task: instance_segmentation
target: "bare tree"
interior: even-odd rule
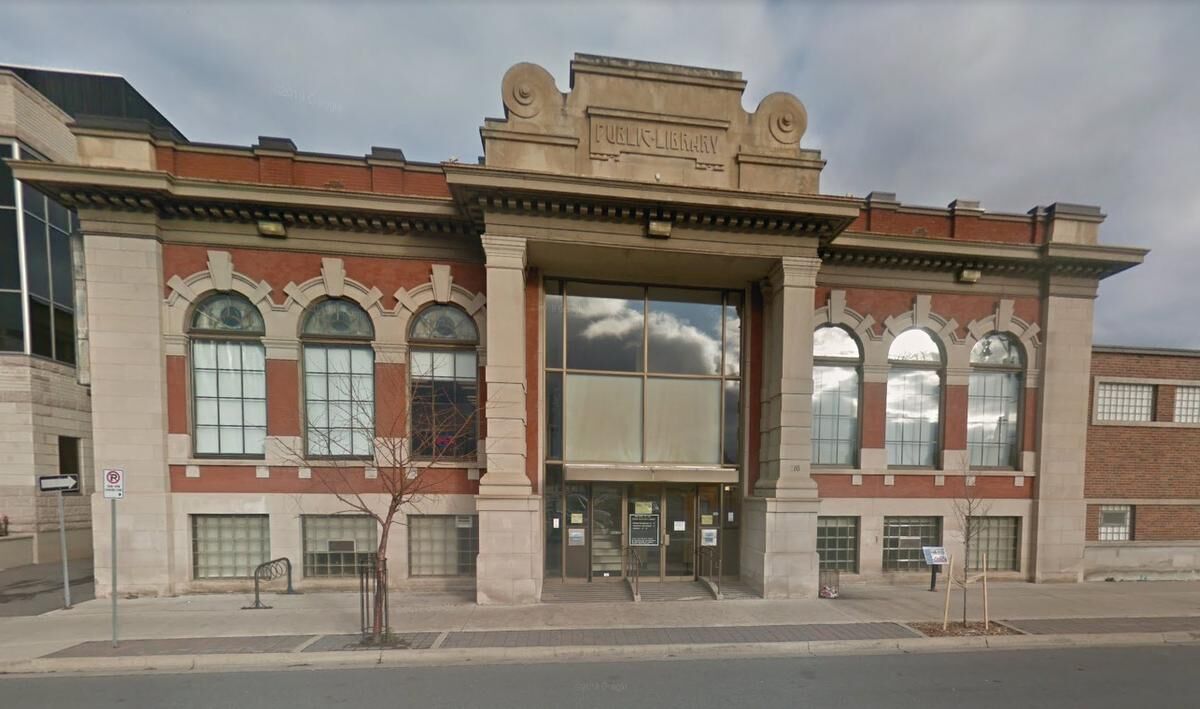
[[[406,524],[406,512],[427,496],[442,489],[457,470],[440,464],[467,464],[475,460],[479,418],[477,378],[440,380],[414,374],[410,386],[402,366],[389,362],[370,362],[367,374],[347,362],[345,368],[330,358],[322,392],[307,391],[305,433],[300,443],[284,452],[289,464],[312,469],[312,491],[332,494],[344,507],[343,513],[364,515],[372,518],[379,528],[375,557],[372,638],[378,645],[390,631],[386,624],[387,562],[389,537],[393,526]],[[374,477],[368,478],[367,470],[374,469]]]
[[[963,494],[954,500],[953,505],[954,514],[962,534],[964,549],[964,558],[961,567],[961,578],[959,582],[962,588],[963,626],[967,626],[968,608],[968,585],[970,581],[968,573],[971,569],[972,553],[979,536],[981,525],[971,523],[976,519],[987,515],[990,510],[990,501],[981,497],[977,486],[973,484],[969,458],[964,454]]]

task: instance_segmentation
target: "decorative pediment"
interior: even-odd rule
[[[482,129],[487,167],[535,170],[566,175],[608,177],[656,183],[791,194],[816,194],[823,162],[818,151],[801,148],[801,139],[807,127],[807,111],[796,97],[783,91],[767,95],[752,113],[742,107],[746,83],[739,72],[576,54],[571,64],[570,93],[560,93],[552,76],[538,64],[520,63],[510,68],[501,82],[505,119],[488,119]]]

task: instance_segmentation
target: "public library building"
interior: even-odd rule
[[[793,95],[775,92],[747,111],[739,73],[576,54],[566,94],[539,65],[515,64],[501,82],[503,117],[483,120],[479,163],[417,163],[390,147],[354,157],[303,152],[288,139],[262,137],[252,148],[192,142],[145,127],[75,120],[78,163],[12,163],[15,176],[77,212],[86,272],[86,345],[95,467],[127,471],[119,527],[121,590],[157,594],[244,587],[255,564],[290,557],[302,588],[355,584],[354,568],[379,542],[377,522],[348,512],[346,494],[386,507],[383,480],[400,459],[406,481],[426,481],[387,539],[392,580],[399,587],[471,586],[479,603],[520,604],[584,589],[598,597],[626,597],[635,576],[642,591],[715,585],[772,598],[816,596],[820,568],[876,582],[925,573],[920,546],[944,544],[962,559],[963,524],[975,526],[970,566],[986,564],[999,577],[1040,581],[1083,581],[1095,552],[1126,493],[1111,490],[1093,502],[1086,489],[1094,402],[1121,408],[1133,390],[1092,391],[1093,303],[1100,280],[1140,263],[1145,250],[1099,244],[1100,209],[1060,203],[1005,215],[960,198],[944,208],[906,206],[888,192],[856,197],[821,194],[822,155],[804,143],[807,109]],[[110,509],[93,496],[97,591],[107,592]],[[1200,384],[1196,371],[1154,380],[1177,403]],[[983,513],[961,520],[954,507],[967,497],[984,501]],[[1157,565],[1161,549],[1137,563]]]

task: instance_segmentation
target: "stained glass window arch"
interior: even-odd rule
[[[409,352],[410,382],[410,431],[414,455],[424,458],[468,458],[476,454],[478,421],[478,364],[476,348],[478,331],[472,318],[460,308],[445,304],[433,304],[417,313],[410,324],[409,339],[413,346]]]
[[[355,302],[344,298],[331,298],[319,302],[310,307],[305,315],[301,329],[301,336],[346,339],[360,339],[369,340],[374,338],[374,328],[369,314]]]
[[[195,332],[259,335],[265,334],[265,327],[262,315],[249,299],[235,292],[213,294],[204,299],[194,308],[189,329]]]
[[[452,305],[436,304],[421,310],[414,318],[409,329],[409,340],[414,341],[432,343],[463,344],[473,344],[478,342],[478,332],[474,320],[463,310]]]
[[[264,455],[266,431],[266,396],[265,351],[262,342],[251,338],[266,333],[261,312],[244,296],[234,292],[210,294],[196,305],[190,321],[190,360],[192,380],[193,430],[193,447],[197,456],[241,456],[258,458]]]
[[[373,456],[375,433],[375,354],[370,342],[374,337],[374,329],[369,314],[355,302],[344,298],[330,298],[316,303],[310,307],[302,322],[305,411],[306,450],[310,457],[367,458]]]
[[[1022,367],[1024,363],[1022,348],[1015,338],[1008,334],[1000,332],[992,332],[979,340],[972,348],[970,355],[970,365],[1014,367]]]

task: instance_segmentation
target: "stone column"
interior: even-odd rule
[[[1094,304],[1098,283],[1095,278],[1051,274],[1045,281],[1041,329],[1043,334],[1040,400],[1038,424],[1038,463],[1036,484],[1033,577],[1036,582],[1075,582],[1082,581],[1086,514],[1084,491],[1086,442],[1088,425]],[[1103,216],[1099,208],[1082,205],[1053,204],[1045,211],[1049,244],[1096,245]]]
[[[764,299],[764,337],[762,409],[762,452],[759,478],[753,493],[745,501],[743,576],[767,598],[815,597],[818,581],[818,559],[815,548],[818,501],[817,485],[810,476],[811,450],[812,346],[815,277],[821,264],[818,257],[784,257],[771,270]]]
[[[485,235],[481,238],[486,257],[487,317],[484,415],[486,419],[486,438],[484,445],[486,472],[481,479],[476,504],[479,516],[479,553],[477,565],[477,602],[481,604],[522,604],[539,602],[542,571],[538,551],[542,542],[538,499],[526,474],[526,409],[525,290],[526,242],[522,238]]]
[[[1085,461],[1089,399],[1095,282],[1083,285],[1083,295],[1059,278],[1051,277],[1043,309],[1042,381],[1040,396],[1037,493],[1035,504],[1034,580],[1038,582],[1062,581],[1077,582],[1082,580],[1086,513],[1084,497]]]
[[[110,502],[102,498],[101,470],[118,467],[125,471],[125,498],[118,501],[118,584],[120,593],[165,594],[172,592],[173,533],[167,455],[166,371],[162,330],[163,283],[161,251],[156,215],[83,210],[80,215],[86,256],[87,306],[92,396],[93,448],[95,484],[92,502],[96,595],[103,597],[111,592]]]

